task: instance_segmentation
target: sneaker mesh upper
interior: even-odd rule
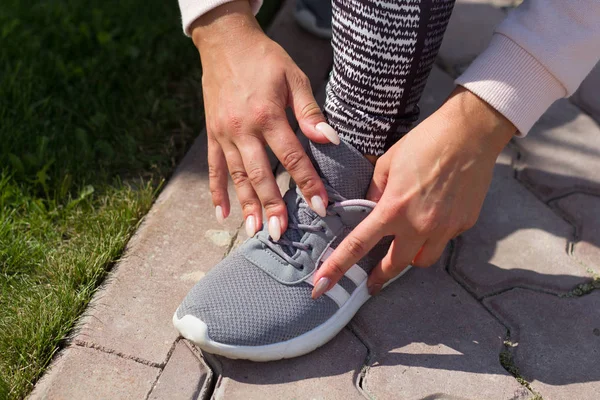
[[[264,345],[285,341],[298,336],[322,324],[338,310],[337,304],[327,296],[323,296],[316,300],[311,299],[312,286],[304,282],[293,286],[283,285],[249,262],[242,254],[235,252],[212,269],[188,294],[176,312],[179,319],[188,314],[193,315],[207,324],[210,338],[218,343],[253,346]]]

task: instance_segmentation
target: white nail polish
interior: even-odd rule
[[[322,295],[326,291],[330,284],[330,280],[329,279],[325,277],[321,277],[315,285],[312,294],[312,299],[316,299]]]
[[[340,139],[337,133],[330,125],[325,122],[319,122],[315,127],[315,129],[321,133],[332,143],[336,145],[340,145]]]
[[[321,217],[325,217],[326,215],[326,208],[322,199],[320,196],[316,195],[311,198],[311,206],[314,211]]]
[[[273,216],[269,218],[268,229],[270,235],[273,241],[277,241],[280,239],[281,235],[281,225],[278,217],[274,216]]]
[[[218,223],[220,224],[224,224],[225,216],[224,218],[223,210],[221,206],[216,206],[215,209],[215,215]]]
[[[249,237],[253,237],[255,235],[256,231],[256,221],[255,216],[251,215],[246,218],[246,220],[245,229],[247,234]]]

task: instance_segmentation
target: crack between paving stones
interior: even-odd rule
[[[587,270],[594,275],[592,282],[581,283],[567,293],[558,294],[535,288],[516,286],[479,297],[455,274],[453,267],[459,244],[453,239],[450,243],[450,255],[444,268],[450,277],[456,282],[468,293],[505,329],[506,333],[499,356],[499,361],[502,367],[534,396],[529,400],[543,400],[541,394],[533,390],[530,383],[520,373],[519,369],[514,360],[511,350],[514,346],[511,340],[511,333],[509,328],[500,317],[483,303],[484,299],[499,295],[515,289],[527,290],[561,298],[570,298],[583,296],[600,289],[600,278],[592,271]],[[533,183],[522,177],[521,173],[527,165],[523,162],[522,150],[510,141],[509,146],[516,154],[515,159],[510,161],[513,172],[513,178],[523,186],[552,211],[573,228],[573,236],[572,240],[567,239],[566,252],[572,259],[581,265],[587,267],[574,257],[574,246],[580,239],[580,233],[581,227],[561,208],[553,204],[563,198],[576,194],[582,194],[600,197],[599,193],[579,188],[553,197],[545,201],[541,198],[535,189]]]
[[[373,355],[372,346],[369,342],[366,336],[361,333],[359,328],[358,330],[351,321],[346,327],[349,331],[366,349],[367,353],[355,380],[355,386],[359,393],[364,397],[370,400],[373,400],[374,398],[368,391],[366,388],[366,375],[370,368],[370,365],[373,359]]]
[[[543,400],[543,397],[531,387],[531,383],[522,376],[518,367],[515,362],[511,349],[515,347],[511,340],[510,329],[506,328],[506,335],[503,344],[503,348],[499,355],[499,361],[503,368],[512,376],[513,376],[518,383],[529,391],[534,396],[528,400]]]
[[[574,195],[579,194],[586,195],[598,198],[600,198],[600,191],[595,190],[583,187],[577,187],[576,185],[576,188],[572,190],[559,195],[555,196],[551,198],[547,201],[548,203],[555,202],[564,198]]]
[[[222,376],[223,368],[221,363],[217,357],[209,353],[203,353],[200,349],[196,349],[197,352],[200,353],[204,361],[210,370],[211,372],[211,379],[210,383],[203,392],[201,392],[202,397],[199,397],[199,399],[204,400],[213,399],[216,391],[219,388],[223,375]]]
[[[213,394],[216,385],[215,372],[200,349],[196,347],[188,341],[182,339],[185,346],[189,349],[199,362],[203,363],[209,370],[209,374],[207,378],[202,387],[199,387],[193,398],[197,400],[207,400],[211,398]]]
[[[158,363],[143,359],[139,357],[133,356],[96,344],[87,342],[80,339],[75,339],[73,342],[74,345],[81,347],[92,349],[116,356],[124,359],[129,360],[148,366],[163,369],[166,363]],[[169,358],[174,348],[173,346],[169,352],[167,357]]]
[[[513,354],[511,350],[516,346],[511,339],[511,331],[507,323],[490,308],[488,308],[485,304],[480,303],[483,307],[499,324],[503,326],[506,332],[498,358],[500,364],[506,372],[512,376],[518,383],[529,391],[533,396],[528,400],[543,400],[542,395],[531,388],[531,383],[524,378],[520,373],[520,371],[514,360]]]
[[[500,352],[499,357],[499,362],[505,370],[517,380],[517,382],[530,391],[534,395],[530,400],[543,400],[542,395],[533,389],[530,382],[525,379],[520,373],[519,369],[514,360],[513,354],[511,350],[516,346],[511,339],[511,332],[509,327],[499,315],[492,309],[486,306],[484,303],[480,302],[484,309],[506,329],[506,334],[503,343],[503,348]],[[600,279],[593,281],[593,288],[581,294],[575,294],[568,296],[542,292],[543,294],[550,295],[561,298],[572,298],[581,297],[590,293],[596,290],[600,290]],[[540,292],[540,291],[528,288],[516,287],[504,291],[501,293],[516,289],[528,290],[536,292]],[[583,285],[581,283],[578,288]],[[574,289],[570,293],[578,289]]]
[[[600,190],[593,189],[576,185],[571,189],[564,189],[564,192],[549,198],[546,200],[543,199],[536,189],[535,183],[530,181],[527,177],[523,177],[521,173],[525,170],[526,165],[525,164],[515,169],[516,173],[515,179],[530,192],[534,195],[534,197],[544,204],[548,205],[551,202],[556,201],[569,196],[576,194],[583,194],[592,196],[596,197],[600,197]]]
[[[528,381],[518,374],[518,367],[514,364],[514,360],[512,358],[512,353],[508,353],[510,359],[506,357],[507,346],[510,342],[510,330],[507,324],[481,301],[486,297],[479,298],[460,280],[451,272],[451,267],[455,261],[455,255],[458,254],[458,249],[459,245],[454,239],[450,243],[450,253],[444,269],[453,280],[461,287],[495,320],[505,329],[505,337],[498,358],[500,364],[505,371],[516,379],[519,384],[531,392],[534,396],[531,400],[543,400],[539,394],[532,390]],[[516,288],[511,288],[501,292],[503,293],[509,290],[512,290]],[[516,370],[517,374],[512,373]]]
[[[549,200],[548,204],[566,221],[574,227],[575,232],[573,240],[568,245],[568,255],[577,263],[587,270],[586,271],[592,275],[593,281],[600,280],[600,274],[585,262],[577,258],[575,254],[575,246],[582,241],[582,236],[583,226],[568,212],[559,206],[558,203],[561,199],[574,195],[580,194],[581,195],[585,195],[600,199],[600,195],[592,194],[580,191],[575,191],[564,195],[558,196]]]
[[[165,361],[162,367],[160,367],[160,370],[151,387],[145,397],[145,400],[148,400],[150,396],[156,387],[157,384],[164,371],[165,366],[167,365],[176,347],[180,340],[180,338],[177,338],[170,348]]]
[[[553,213],[566,222],[573,228],[573,237],[567,240],[567,254],[571,255],[573,250],[574,244],[580,240],[580,228],[577,223],[571,219],[566,212],[559,207],[552,204],[563,198],[576,194],[585,194],[600,198],[600,193],[589,189],[576,187],[575,189],[545,200],[541,197],[535,188],[535,185],[526,178],[522,176],[522,172],[527,168],[522,152],[519,145],[510,140],[508,147],[517,154],[511,161],[510,167],[513,169],[513,178],[537,198],[541,202],[547,206]]]
[[[593,270],[586,270],[592,275],[588,281],[580,283],[570,290],[566,291],[553,291],[546,289],[535,287],[519,285],[513,286],[495,291],[479,296],[466,284],[461,276],[454,270],[455,261],[455,257],[458,253],[460,246],[459,238],[450,242],[451,249],[450,250],[449,262],[446,264],[445,269],[449,276],[473,297],[477,301],[481,303],[485,299],[502,294],[514,289],[519,289],[526,290],[561,298],[567,298],[580,297],[596,290],[600,289],[600,277]],[[571,257],[574,261],[586,268],[589,268],[580,262],[575,257]]]

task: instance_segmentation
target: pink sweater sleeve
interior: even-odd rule
[[[518,128],[520,137],[526,135],[532,126],[555,100],[572,95],[600,58],[600,0],[525,0],[520,6],[512,11],[497,29],[488,47],[455,82],[467,88],[503,114]]]
[[[221,5],[234,0],[179,0],[179,4],[182,18],[182,23],[185,34],[189,36],[192,34],[189,30],[191,24],[202,15],[211,10]],[[256,15],[262,5],[262,0],[249,0],[254,14]]]

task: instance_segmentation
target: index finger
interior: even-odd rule
[[[308,204],[316,213],[322,217],[326,216],[326,207],[328,203],[328,198],[326,190],[322,181],[301,143],[300,142],[285,120],[276,126],[271,130],[265,132],[265,139],[283,166],[288,172],[302,193]]]
[[[378,217],[376,209],[374,210],[349,234],[327,259],[319,269],[315,272],[314,279],[315,284],[312,293],[312,298],[316,299],[335,285],[349,269],[367,254],[384,236],[384,225]]]

